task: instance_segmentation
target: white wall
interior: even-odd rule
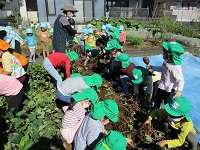
[[[20,12],[21,16],[23,19],[24,20],[28,20],[28,16],[26,7],[26,3],[25,0],[21,0],[22,4],[20,7]]]

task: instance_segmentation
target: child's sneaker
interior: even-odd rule
[[[30,59],[29,62],[33,62],[34,61]]]

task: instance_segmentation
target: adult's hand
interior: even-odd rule
[[[167,141],[168,140],[163,140],[156,143],[157,146],[158,144],[161,148],[162,147],[168,144]]]

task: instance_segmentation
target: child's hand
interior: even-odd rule
[[[156,143],[157,146],[158,144],[161,148],[162,147],[168,144],[167,141],[168,140],[163,140]]]
[[[144,124],[146,127],[147,125],[148,123],[151,127],[151,119],[149,118]]]
[[[131,140],[133,139],[126,138],[128,144],[132,147],[136,146],[135,145],[133,141]]]
[[[104,129],[103,135],[104,133],[105,137],[108,133],[108,131]]]
[[[174,94],[174,98],[180,97],[181,95],[181,91],[177,90],[175,96]]]

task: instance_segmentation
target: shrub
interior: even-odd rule
[[[127,42],[131,43],[132,46],[138,46],[143,44],[144,42],[143,38],[135,36],[127,36]]]

